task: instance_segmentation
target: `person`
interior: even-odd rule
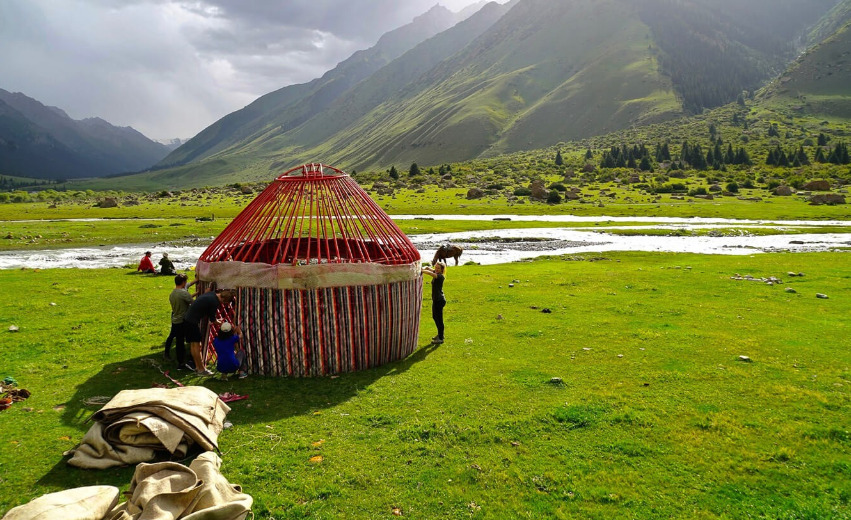
[[[173,275],[177,274],[174,265],[168,257],[168,253],[163,253],[163,255],[159,262],[161,275]]]
[[[195,370],[198,375],[212,375],[213,373],[206,368],[201,352],[201,343],[203,339],[203,333],[200,326],[202,319],[206,318],[212,322],[216,320],[216,312],[221,305],[229,305],[233,299],[233,293],[228,290],[224,290],[219,293],[213,292],[207,292],[199,296],[190,305],[184,317],[186,339],[190,342],[190,352],[195,365]]]
[[[443,310],[446,305],[446,299],[443,290],[443,286],[445,279],[445,274],[446,266],[441,263],[436,263],[433,268],[423,268],[422,273],[429,275],[432,279],[432,316],[437,328],[437,335],[432,340],[433,344],[440,344],[444,342],[444,331]]]
[[[243,366],[245,358],[245,350],[240,345],[242,334],[241,329],[236,325],[229,322],[224,322],[220,327],[217,336],[213,341],[213,347],[217,356],[217,369],[222,375],[222,379],[227,379],[228,374],[239,373],[238,378],[243,379],[248,375]]]
[[[172,342],[172,340],[176,340],[176,357],[179,370],[185,370],[186,357],[185,346],[185,330],[184,319],[187,311],[192,302],[191,296],[187,289],[188,276],[184,274],[179,274],[174,277],[175,289],[169,294],[169,300],[171,307],[171,326],[170,333],[165,343],[164,359],[169,359]]]
[[[152,253],[150,251],[146,251],[143,258],[141,260],[137,269],[137,272],[148,273],[155,273],[155,269],[151,257]]]

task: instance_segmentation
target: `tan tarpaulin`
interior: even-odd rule
[[[188,467],[172,462],[138,465],[131,482],[130,489],[124,494],[127,501],[117,505],[119,490],[111,486],[95,486],[79,488],[48,494],[9,511],[2,520],[243,520],[249,514],[253,501],[252,497],[242,492],[240,486],[230,484],[220,473],[221,460],[215,452],[206,452],[195,459]]]
[[[218,450],[217,439],[223,428],[223,421],[230,409],[212,390],[197,386],[189,386],[170,389],[157,388],[122,391],[91,417],[96,422],[86,434],[68,462],[72,465],[88,469],[101,469],[123,465],[131,465],[154,460],[158,452],[167,452],[177,458],[184,458],[192,444],[198,444],[203,451]]]
[[[37,498],[24,505],[9,510],[2,520],[100,520],[118,504],[119,489],[112,486],[88,486],[47,494]]]
[[[214,452],[206,452],[195,459],[188,468],[179,464],[168,462],[138,465],[129,489],[126,494],[128,500],[116,507],[105,519],[111,520],[242,520],[248,515],[253,501],[252,497],[242,492],[239,486],[230,484],[220,473],[221,459]]]

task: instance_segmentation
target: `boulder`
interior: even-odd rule
[[[113,208],[118,207],[118,203],[116,199],[112,197],[107,197],[100,201],[99,206],[101,208]]]
[[[253,192],[252,188],[246,185],[242,185],[240,188],[240,192],[243,194],[252,194]]]
[[[466,199],[470,200],[481,199],[485,194],[483,190],[474,187],[469,189],[466,195]]]
[[[846,200],[844,196],[839,194],[827,193],[829,194],[822,194],[814,195],[810,197],[809,201],[811,205],[831,205],[846,204]]]
[[[530,197],[535,200],[547,200],[549,192],[545,187],[543,180],[538,179],[534,181],[530,184],[529,188],[531,192]]]
[[[708,191],[715,193],[720,192],[724,191],[723,190],[721,186],[717,184],[712,184],[708,189]]]
[[[806,183],[802,188],[803,190],[814,191],[829,191],[831,188],[830,182],[826,180],[817,180]]]
[[[777,196],[790,196],[794,193],[791,187],[785,185],[781,185],[774,189],[772,193]]]

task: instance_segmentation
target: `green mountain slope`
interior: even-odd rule
[[[851,119],[851,22],[849,22],[832,36],[799,57],[789,70],[762,92],[759,97],[768,105],[786,105],[797,114],[816,115],[826,118],[838,118]]]
[[[810,47],[820,43],[834,34],[851,20],[851,0],[842,0],[833,8],[816,24],[812,27],[807,36],[807,46]]]

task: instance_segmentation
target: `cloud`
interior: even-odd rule
[[[320,76],[356,51],[373,45],[381,34],[411,21],[434,5],[435,0],[286,0],[275,1],[245,0],[1,0],[0,5],[0,48],[5,56],[0,62],[0,88],[21,92],[44,103],[60,107],[75,118],[99,116],[116,125],[132,126],[152,138],[190,137],[229,112],[239,109],[264,94],[290,84],[305,82]],[[442,3],[456,10],[476,0],[450,0]]]

